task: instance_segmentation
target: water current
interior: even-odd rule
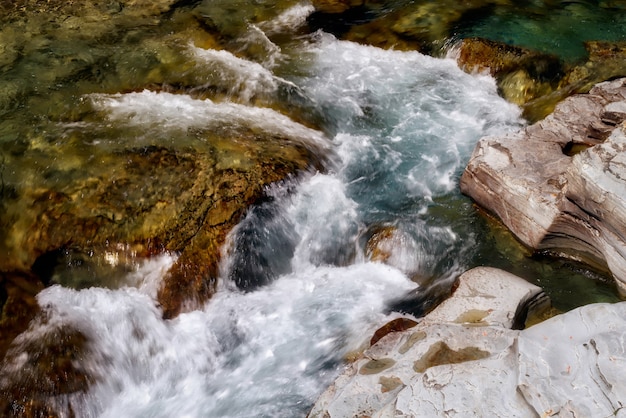
[[[80,416],[125,417],[304,417],[316,398],[340,372],[344,359],[362,347],[376,328],[400,314],[393,307],[432,284],[449,284],[461,272],[480,264],[503,267],[543,286],[561,310],[598,300],[616,300],[611,287],[590,279],[591,273],[564,262],[532,259],[503,229],[480,214],[458,191],[458,179],[479,137],[511,131],[524,125],[519,109],[500,98],[491,76],[463,73],[452,58],[433,58],[419,53],[385,50],[341,40],[322,32],[298,36],[278,47],[266,37],[286,27],[298,27],[313,8],[298,4],[272,20],[253,27],[247,36],[264,45],[264,60],[250,60],[225,52],[185,44],[179,52],[208,76],[221,78],[229,85],[231,100],[216,101],[194,95],[143,90],[123,93],[76,94],[76,103],[99,113],[100,121],[51,123],[47,129],[100,132],[99,140],[120,146],[113,138],[121,131],[134,132],[125,138],[147,146],[156,138],[182,149],[196,140],[187,134],[195,127],[242,123],[267,132],[287,129],[330,152],[325,169],[268,189],[266,201],[254,207],[231,233],[223,250],[218,292],[201,308],[164,321],[155,301],[159,282],[178,255],[166,254],[138,263],[132,271],[118,274],[115,287],[54,285],[38,294],[38,303],[49,311],[49,321],[36,324],[19,338],[27,340],[55,327],[70,325],[88,336],[89,346],[80,366],[95,378],[87,392],[68,395],[62,402]],[[253,104],[256,99],[283,94],[290,95],[323,130],[323,134],[299,124],[275,110]],[[380,231],[387,231],[388,263],[370,261],[366,240]],[[22,357],[8,368],[20,369]],[[104,131],[115,124],[114,133]]]

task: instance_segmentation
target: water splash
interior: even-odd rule
[[[307,147],[321,152],[328,147],[328,141],[322,133],[298,123],[278,112],[268,108],[250,106],[229,102],[216,103],[208,99],[200,100],[186,95],[154,92],[146,90],[142,92],[122,94],[93,94],[88,96],[96,110],[105,111],[109,120],[116,123],[141,129],[143,138],[150,141],[163,136],[164,131],[176,130],[186,132],[192,128],[202,129],[207,131],[234,130],[238,129],[257,130],[272,135],[285,135]]]
[[[39,294],[39,302],[53,316],[89,337],[89,352],[82,365],[95,379],[87,394],[69,398],[73,411],[82,416],[151,416],[289,417],[304,415],[316,397],[335,376],[344,355],[362,344],[376,327],[394,317],[385,314],[388,305],[418,288],[407,276],[417,273],[446,280],[464,268],[461,253],[473,244],[448,223],[430,216],[437,198],[448,195],[474,143],[482,134],[511,129],[520,123],[518,110],[500,100],[490,77],[464,75],[451,60],[432,59],[419,54],[378,50],[322,36],[302,53],[313,66],[307,78],[281,73],[310,99],[311,110],[325,115],[324,130],[335,133],[332,145],[321,132],[307,128],[272,110],[234,103],[194,99],[189,96],[150,92],[88,96],[94,110],[104,112],[109,122],[144,132],[136,141],[167,137],[172,131],[186,132],[194,128],[223,129],[235,126],[272,133],[287,132],[307,146],[332,147],[337,156],[325,173],[313,174],[300,184],[287,183],[268,192],[268,202],[254,208],[231,235],[222,267],[220,290],[202,310],[183,314],[171,321],[163,321],[154,297],[164,267],[173,262],[171,255],[128,276],[129,287],[113,290],[92,288],[76,291],[55,286]],[[378,226],[392,226],[388,261],[392,266],[368,261],[363,240]],[[224,58],[234,64],[229,68],[245,81],[253,71],[251,88],[277,80],[267,69],[220,52],[210,52],[212,58]]]
[[[89,356],[82,359],[81,367],[96,379],[86,396],[72,396],[70,402],[74,411],[82,416],[153,416],[287,417],[304,413],[321,388],[330,382],[343,355],[363,343],[363,336],[373,331],[373,325],[384,320],[383,307],[385,299],[402,294],[414,287],[399,271],[387,266],[369,263],[339,268],[333,267],[311,268],[287,275],[270,285],[254,292],[242,293],[225,286],[203,310],[184,314],[171,321],[163,321],[152,297],[151,285],[113,290],[95,288],[78,291],[56,286],[47,289],[38,296],[39,303],[47,309],[51,320],[22,335],[23,339],[33,338],[57,326],[70,327],[89,337]],[[147,265],[132,275],[134,281],[141,276],[144,283],[154,281],[153,265]],[[172,262],[171,257],[165,257],[156,264],[161,268]]]

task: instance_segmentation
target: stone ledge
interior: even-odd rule
[[[626,335],[626,303],[589,305],[555,317],[522,331],[509,329],[509,321],[501,323],[499,318],[512,318],[518,304],[526,297],[541,294],[540,289],[508,273],[496,269],[480,268],[469,271],[459,278],[460,286],[450,299],[426,316],[422,322],[406,331],[389,333],[363,353],[363,357],[353,363],[318,400],[309,414],[309,418],[370,417],[428,417],[445,415],[518,417],[539,416],[621,416],[626,392],[623,376],[626,365],[626,353],[622,343]],[[487,309],[494,310],[485,320],[459,321],[458,311],[463,309],[468,320],[473,312]]]
[[[626,78],[598,84],[587,94],[573,96],[561,102],[550,116],[516,133],[495,137],[487,137],[480,140],[460,181],[461,190],[502,221],[522,243],[535,250],[548,251],[586,263],[597,268],[607,270],[613,275],[622,294],[626,294],[626,163],[622,152],[626,147],[626,126],[622,123],[626,106]]]

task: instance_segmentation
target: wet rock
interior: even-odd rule
[[[323,13],[333,14],[336,13],[342,13],[353,7],[360,6],[364,4],[365,0],[315,0],[312,2],[316,11]]]
[[[446,41],[452,37],[456,27],[469,19],[473,19],[478,15],[490,13],[495,6],[508,4],[508,1],[476,0],[459,3],[451,1],[410,3],[405,6],[390,13],[383,6],[371,21],[363,22],[356,22],[345,35],[345,39],[374,46],[404,50],[416,50],[432,54],[440,53]]]
[[[7,13],[52,13],[63,12],[78,15],[98,17],[94,12],[99,11],[109,14],[116,14],[121,12],[128,13],[138,16],[158,15],[169,11],[172,6],[179,2],[176,0],[159,0],[146,4],[143,2],[135,0],[103,1],[96,1],[76,0],[71,2],[57,1],[53,0],[42,3],[35,0],[18,0],[16,1],[4,1],[0,3],[0,9]]]
[[[366,244],[366,255],[371,261],[386,262],[392,257],[394,248],[396,247],[401,238],[398,234],[397,228],[390,226],[383,226],[373,231]]]
[[[94,379],[77,365],[86,353],[87,338],[79,332],[69,327],[56,327],[42,335],[26,336],[17,339],[10,348],[4,360],[0,364],[0,414],[7,417],[54,417],[67,416],[65,412],[70,411],[70,416],[75,416],[68,402],[68,396],[75,396],[86,391]],[[42,315],[41,320],[46,321]]]
[[[456,46],[457,61],[462,68],[470,72],[488,71],[496,79],[501,95],[511,102],[522,106],[525,117],[532,122],[539,121],[551,113],[559,102],[574,94],[588,92],[595,84],[626,75],[626,49],[623,42],[587,41],[585,45],[589,55],[586,62],[567,65],[554,56],[519,47],[479,38],[466,38]]]
[[[0,361],[3,359],[8,348],[13,339],[27,328],[31,320],[36,316],[40,309],[34,296],[44,288],[44,284],[36,277],[32,274],[16,272],[0,272]]]
[[[583,63],[575,66],[570,69],[564,78],[561,84],[564,86],[575,86],[577,92],[587,92],[596,84],[600,82],[626,76],[626,42],[588,41],[583,44],[588,53],[588,59]]]
[[[509,330],[515,321],[515,313],[523,306],[542,295],[541,289],[515,276],[497,269],[484,267],[471,270],[459,277],[459,286],[452,296],[428,315],[418,324],[410,329],[385,335],[364,352],[362,358],[353,363],[318,400],[308,417],[381,416],[435,416],[444,411],[454,410],[463,416],[523,416],[533,411],[515,390],[518,375],[510,371],[516,369],[515,349],[519,331]],[[493,391],[498,396],[488,396]]]
[[[131,261],[166,251],[181,254],[169,273],[158,296],[166,317],[173,317],[181,308],[184,301],[204,302],[213,292],[220,249],[228,232],[240,219],[247,208],[262,196],[267,185],[284,179],[290,175],[315,166],[318,158],[314,150],[301,145],[300,139],[277,133],[265,138],[258,132],[254,138],[233,137],[232,141],[241,145],[240,151],[232,148],[225,155],[217,148],[190,150],[176,150],[153,146],[106,155],[104,163],[79,176],[64,178],[58,187],[25,192],[11,209],[15,221],[7,231],[7,252],[14,256],[2,261],[0,268],[7,270],[13,266],[27,271],[34,265],[45,271],[45,260],[59,260],[47,255],[62,250],[102,257],[108,254],[111,260],[127,259]],[[32,202],[26,212],[19,209],[28,202]],[[53,172],[53,176],[64,176],[63,172]]]
[[[382,224],[382,225],[372,225],[363,235],[365,242],[365,256],[372,261],[384,263],[392,266],[400,270],[414,281],[420,285],[425,284],[430,281],[432,277],[425,267],[428,263],[424,254],[426,252],[418,243],[415,237],[399,226]]]
[[[589,93],[570,97],[559,104],[553,113],[545,119],[518,132],[498,137],[483,138],[478,144],[461,179],[461,190],[499,218],[526,246],[538,251],[547,251],[577,260],[599,269],[611,271],[621,293],[626,295],[626,238],[623,233],[626,229],[626,186],[622,153],[626,139],[626,127],[621,123],[626,95],[626,79],[597,84]]]
[[[561,80],[565,73],[565,67],[558,57],[533,51],[528,49],[479,38],[469,38],[463,40],[458,47],[458,63],[465,70],[469,72],[488,72],[496,79],[500,93],[506,100],[519,105],[523,105],[540,97],[548,95],[560,88]]]

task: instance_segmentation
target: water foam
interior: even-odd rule
[[[402,273],[390,267],[378,264],[359,264],[349,267],[323,267],[305,269],[289,275],[258,291],[246,293],[222,289],[203,310],[184,314],[171,321],[162,321],[159,311],[148,295],[134,288],[111,290],[96,288],[77,291],[55,286],[39,294],[39,303],[67,326],[77,329],[90,338],[90,354],[81,364],[96,380],[85,397],[72,399],[72,408],[81,416],[146,416],[157,417],[190,416],[251,417],[257,416],[290,417],[305,412],[321,388],[334,377],[336,365],[346,353],[363,343],[363,336],[372,332],[373,324],[381,324],[386,318],[381,314],[385,299],[399,296],[414,287]]]
[[[206,66],[209,71],[217,72],[221,81],[226,87],[227,85],[231,95],[236,96],[245,102],[250,102],[256,95],[263,94],[274,94],[278,88],[278,83],[272,72],[260,64],[240,58],[228,51],[222,50],[205,49],[194,47],[189,47],[196,59],[201,61]],[[259,30],[250,29],[249,37],[254,37],[255,34],[259,36]],[[274,54],[279,53],[275,49]]]
[[[316,10],[312,4],[304,3],[302,4],[296,5],[284,11],[274,19],[261,23],[260,26],[268,35],[273,35],[281,32],[292,31],[304,25],[308,16]]]
[[[187,95],[145,91],[122,94],[93,94],[88,96],[95,110],[105,111],[109,120],[118,124],[141,128],[149,139],[161,136],[164,130],[174,130],[185,131],[191,128],[210,130],[225,129],[246,129],[259,130],[268,134],[283,135],[308,147],[312,146],[319,150],[328,148],[328,139],[320,132],[305,126],[274,110],[267,108],[250,106],[229,102],[216,103],[208,99],[200,100]]]
[[[314,76],[301,81],[305,89],[317,102],[340,135],[341,151],[347,163],[342,171],[348,183],[364,176],[377,182],[371,185],[389,189],[390,197],[397,198],[403,195],[419,198],[448,193],[455,188],[459,171],[466,164],[470,152],[479,136],[517,128],[521,124],[520,110],[498,96],[494,79],[485,75],[469,75],[460,70],[453,59],[437,59],[414,52],[391,51],[335,40],[329,36],[322,36],[321,41],[310,46],[310,53],[314,54]],[[368,161],[372,171],[364,171],[363,161]]]

